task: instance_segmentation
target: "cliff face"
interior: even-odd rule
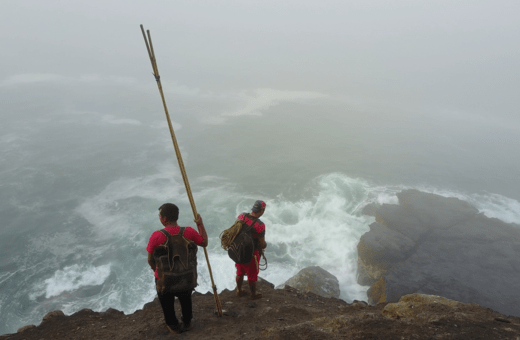
[[[234,292],[224,291],[220,295],[224,311],[224,317],[217,317],[214,313],[215,307],[213,295],[195,293],[193,297],[194,317],[192,330],[178,335],[170,334],[164,324],[161,307],[156,299],[129,316],[115,310],[99,313],[85,309],[68,317],[59,312],[53,312],[45,317],[41,325],[26,327],[18,333],[0,336],[0,340],[31,339],[169,339],[176,336],[187,339],[383,339],[463,338],[468,339],[515,339],[520,336],[520,318],[505,316],[477,305],[460,303],[435,296],[415,295],[405,297],[397,304],[382,303],[372,307],[363,302],[348,303],[335,298],[328,298],[287,287],[275,290],[265,281],[258,284],[264,296],[261,300],[252,301],[245,297],[239,298]]]
[[[467,203],[455,198],[447,198],[414,190],[407,190],[398,194],[399,205],[384,205],[372,208],[377,221],[370,226],[370,231],[363,235],[358,245],[358,283],[371,286],[368,292],[369,302],[397,302],[402,295],[417,293],[438,295],[461,302],[470,302],[494,309],[505,314],[520,316],[520,296],[517,291],[520,280],[520,226],[505,223],[497,219],[485,217]]]

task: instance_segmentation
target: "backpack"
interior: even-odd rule
[[[227,230],[231,230],[237,227],[237,224],[240,224],[240,229],[238,233],[227,247],[228,255],[235,263],[240,264],[247,264],[252,260],[254,251],[256,247],[254,237],[253,239],[253,234],[256,234],[256,229],[253,227],[258,220],[258,218],[255,218],[250,226],[243,221],[237,220],[234,225]],[[226,230],[223,234],[225,235]]]
[[[158,277],[156,284],[157,292],[167,292],[172,293],[188,291],[194,289],[197,285],[197,245],[183,236],[186,227],[181,227],[178,235],[172,235],[164,229],[160,230],[167,238],[166,242],[160,245],[154,250],[153,255],[155,261]]]

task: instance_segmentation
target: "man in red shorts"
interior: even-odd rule
[[[252,236],[255,242],[255,249],[253,255],[253,259],[247,264],[235,264],[237,269],[236,278],[237,287],[236,292],[237,296],[243,296],[246,294],[242,289],[243,279],[246,274],[248,278],[248,282],[251,294],[251,299],[258,299],[262,297],[261,293],[257,291],[256,283],[258,279],[260,255],[260,251],[266,248],[267,245],[265,241],[265,224],[259,219],[264,213],[266,205],[263,201],[257,199],[252,208],[252,212],[249,214],[244,213],[239,215],[236,220],[244,221],[249,227],[254,223],[254,228],[252,228]]]
[[[176,293],[160,291],[157,289],[159,299],[163,312],[166,324],[171,333],[179,333],[190,328],[192,316],[192,301],[191,297],[193,289]],[[181,229],[177,222],[179,211],[178,207],[171,203],[165,203],[159,209],[159,218],[165,229],[170,235],[178,235]],[[148,262],[154,273],[156,283],[159,278],[153,253],[156,248],[166,242],[167,236],[158,230],[151,235],[146,249],[148,253]],[[208,243],[208,238],[200,214],[196,222],[199,232],[190,227],[186,227],[182,236],[187,239],[202,247],[206,247]],[[183,324],[180,324],[176,317],[174,307],[175,297],[177,297],[181,305]]]

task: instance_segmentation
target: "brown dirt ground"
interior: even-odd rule
[[[0,336],[0,340],[37,339],[168,339],[175,337],[181,339],[366,339],[520,339],[520,318],[504,316],[492,310],[474,305],[466,304],[460,307],[449,307],[445,305],[431,305],[421,319],[390,319],[383,316],[381,312],[386,303],[368,307],[364,302],[354,302],[350,304],[336,298],[326,298],[310,293],[302,292],[290,287],[276,291],[267,281],[260,281],[258,285],[263,295],[263,299],[252,301],[245,297],[238,298],[233,291],[225,290],[219,295],[225,315],[219,318],[215,314],[215,306],[213,294],[193,293],[193,309],[194,317],[192,330],[179,334],[170,334],[165,326],[161,309],[157,299],[145,305],[143,309],[128,315],[113,309],[98,313],[86,309],[69,316],[61,315],[47,315],[39,326],[26,327],[22,332]],[[180,307],[178,301],[175,308]]]

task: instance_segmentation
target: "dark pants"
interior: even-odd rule
[[[191,297],[192,293],[192,290],[188,290],[190,291],[171,293],[158,293],[158,297],[163,311],[165,321],[167,325],[175,326],[179,323],[175,313],[174,304],[176,296],[179,300],[181,305],[182,317],[184,324],[190,324],[192,317],[192,301]]]

